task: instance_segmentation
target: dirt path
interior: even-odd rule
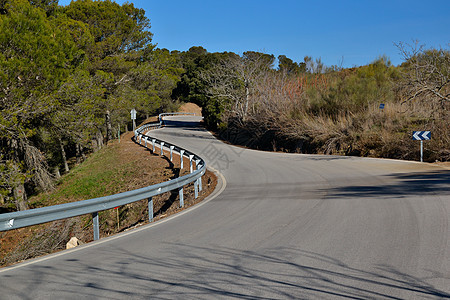
[[[180,106],[179,112],[185,112],[194,113],[198,116],[201,116],[202,114],[202,109],[197,105],[193,103],[184,103],[184,104]]]

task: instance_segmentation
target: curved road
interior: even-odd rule
[[[203,129],[190,126],[198,123],[198,117],[172,117],[168,127],[153,131],[149,134],[195,151],[223,175],[222,192],[210,200],[165,221],[154,223],[139,229],[95,242],[67,251],[0,270],[0,299],[77,299],[81,298],[134,299],[227,299],[437,299],[450,298],[450,170],[436,166],[411,162],[362,158],[272,153],[246,150],[219,142]]]

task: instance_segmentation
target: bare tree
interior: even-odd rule
[[[232,56],[228,56],[222,59],[211,68],[202,72],[200,76],[205,81],[207,88],[206,92],[209,96],[217,98],[222,102],[226,102],[230,103],[231,112],[240,122],[245,122],[249,113],[249,108],[254,110],[255,102],[255,98],[257,91],[257,85],[261,80],[271,69],[274,59],[273,55],[269,55],[257,52],[246,52],[242,57],[236,55]]]
[[[406,93],[406,98],[403,103],[418,99],[422,101],[439,101],[444,108],[445,103],[450,103],[450,53],[448,49],[425,49],[425,45],[421,45],[416,41],[412,44],[397,43],[396,45],[405,60],[403,76],[404,78],[403,86]]]

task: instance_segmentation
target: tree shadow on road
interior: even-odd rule
[[[164,120],[164,123],[163,123],[165,127],[188,127],[192,129],[192,128],[196,127],[200,127],[201,130],[205,130],[201,127],[200,126],[200,121],[196,120],[186,121],[188,120],[182,121],[168,120]]]
[[[440,171],[400,174],[395,174],[387,175],[388,181],[393,183],[388,184],[372,185],[352,185],[328,189],[328,197],[333,198],[351,198],[355,197],[359,198],[364,197],[382,197],[401,198],[413,196],[417,196],[432,195],[450,197],[450,171],[446,170],[438,170]]]
[[[24,299],[34,299],[47,294],[49,290],[55,295],[71,298],[89,297],[93,298],[100,297],[112,299],[135,298],[170,299],[177,298],[200,299],[230,298],[241,299],[417,299],[450,299],[449,292],[436,287],[436,283],[443,287],[450,287],[450,277],[433,271],[421,270],[419,274],[412,274],[389,265],[375,265],[362,269],[325,255],[293,248],[280,247],[276,248],[264,248],[257,251],[241,250],[216,246],[200,246],[171,243],[165,243],[158,253],[144,254],[145,251],[128,251],[124,248],[102,246],[98,253],[103,259],[99,261],[89,260],[82,258],[61,258],[50,266],[43,263],[34,265],[25,272],[34,275],[25,277],[19,272],[11,274],[5,273],[1,274],[0,286],[3,295],[17,295]],[[6,282],[16,281],[22,283],[21,290],[14,290]]]

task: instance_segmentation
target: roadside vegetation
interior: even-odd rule
[[[73,1],[67,6],[59,6],[57,1],[0,0],[0,205],[3,211],[29,209],[28,198],[38,193],[53,190],[61,175],[69,172],[71,159],[79,163],[89,154],[98,151],[116,137],[118,133],[131,130],[130,109],[136,108],[139,122],[160,112],[176,110],[178,104],[169,97],[183,71],[180,63],[166,50],[156,49],[151,42],[150,22],[142,9],[135,8],[130,2],[120,5],[111,1]]]
[[[347,69],[337,66],[325,67],[318,58],[315,62],[311,57],[305,57],[304,62],[297,63],[284,56],[278,56],[278,68],[274,67],[276,57],[264,53],[246,52],[241,56],[231,53],[207,53],[204,49],[192,48],[185,61],[187,71],[173,92],[182,100],[195,102],[202,106],[206,125],[219,132],[220,136],[232,142],[259,149],[290,152],[335,154],[418,160],[419,154],[418,142],[412,140],[412,131],[430,130],[433,138],[425,143],[424,159],[429,162],[450,160],[450,78],[450,53],[448,49],[426,49],[417,43],[396,45],[406,61],[401,66],[393,66],[387,57],[379,57],[369,65]]]

